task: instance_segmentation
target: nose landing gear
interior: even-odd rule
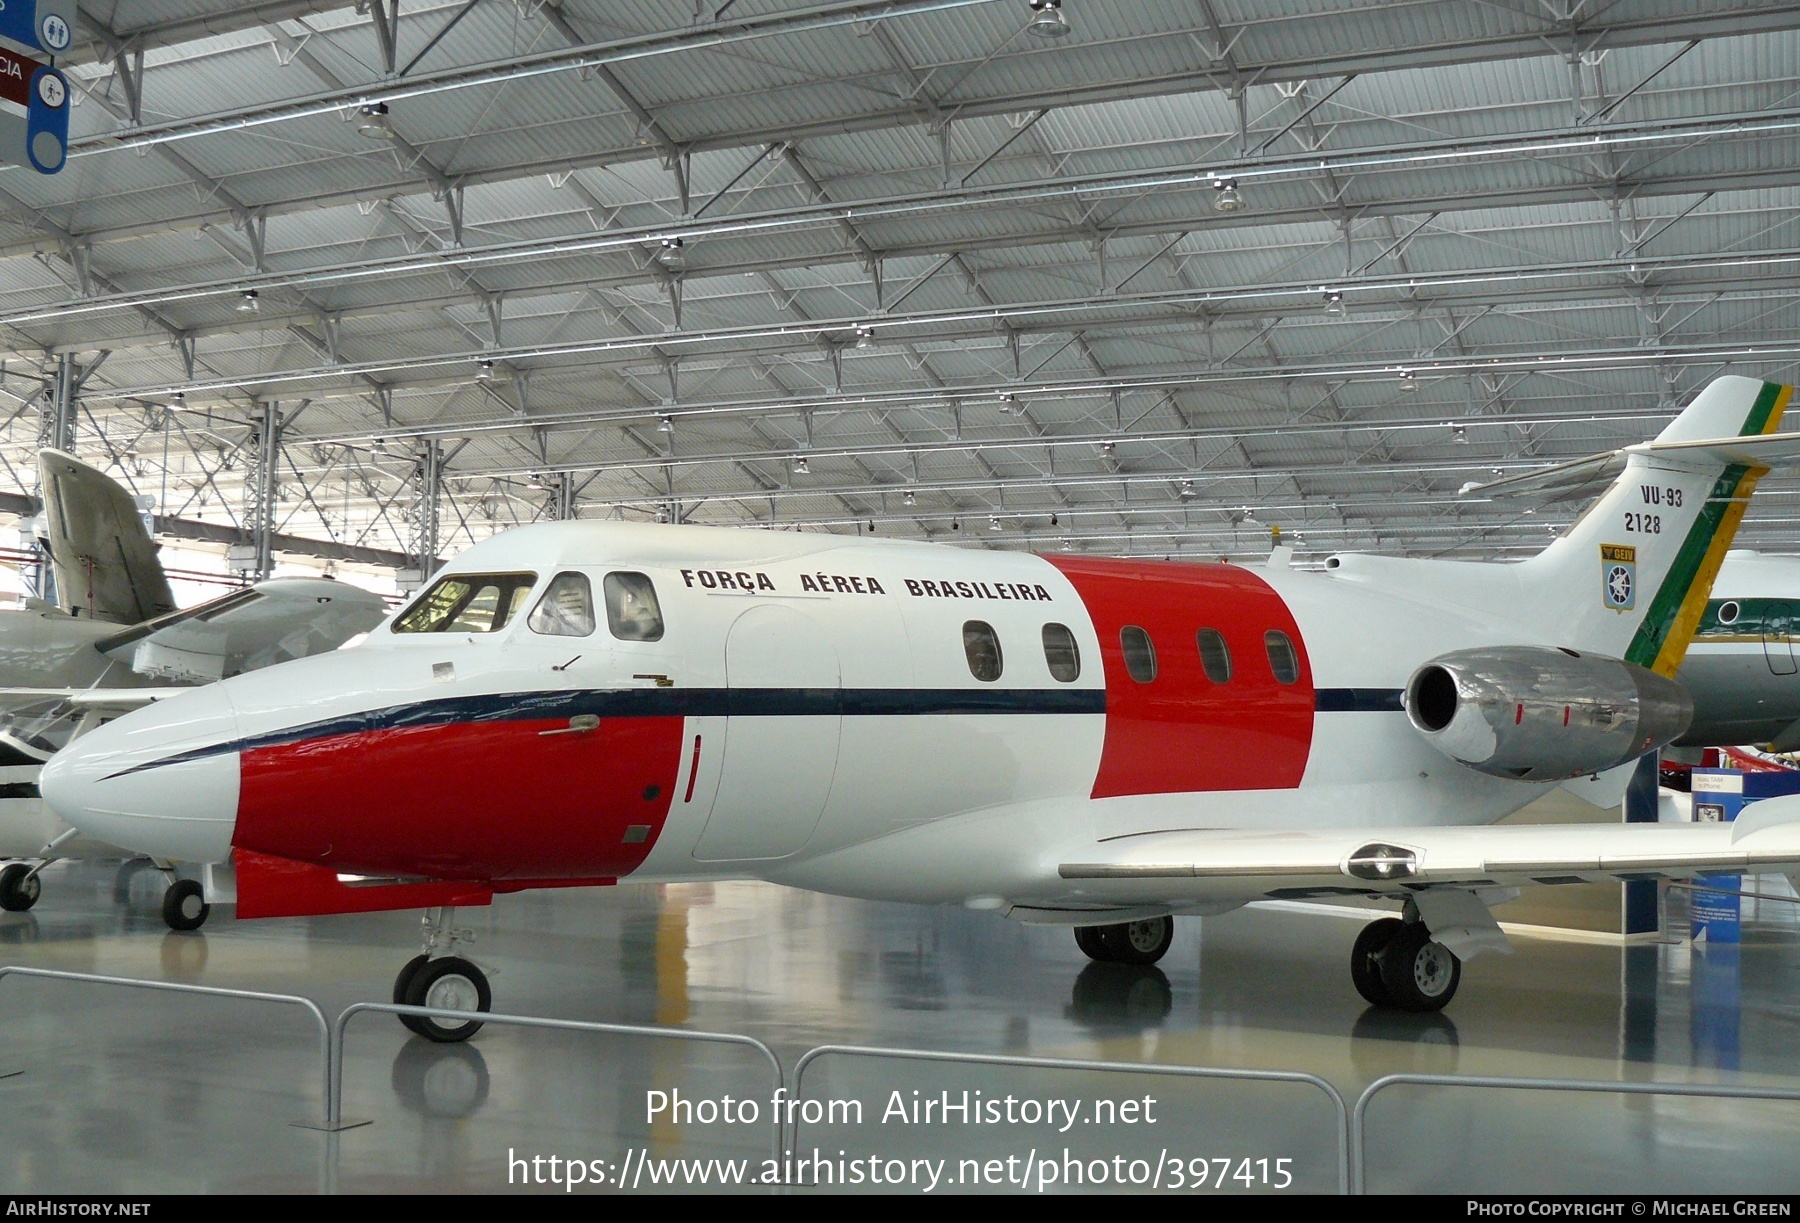
[[[486,974],[470,960],[454,954],[457,945],[474,942],[474,931],[453,927],[454,907],[428,909],[421,922],[424,930],[423,951],[402,967],[394,982],[393,999],[396,1004],[468,1012],[485,1012],[491,1009],[491,989]],[[411,1031],[435,1043],[454,1043],[469,1039],[484,1026],[479,1020],[455,1021],[408,1015],[399,1017],[402,1024]]]
[[[9,912],[25,912],[33,907],[41,895],[41,884],[35,870],[22,863],[14,863],[0,870],[0,909]]]
[[[1452,999],[1460,982],[1460,958],[1433,938],[1423,922],[1384,918],[1368,924],[1358,936],[1351,953],[1351,978],[1360,996],[1375,1006],[1421,1013],[1439,1011]]]
[[[1101,962],[1141,965],[1154,964],[1162,958],[1172,943],[1174,932],[1173,918],[1168,915],[1136,921],[1099,926],[1079,926],[1074,928],[1075,941],[1080,949],[1092,959]]]

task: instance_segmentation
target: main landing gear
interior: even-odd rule
[[[1366,925],[1355,941],[1351,955],[1351,977],[1361,997],[1376,1006],[1414,1012],[1440,1011],[1454,996],[1460,981],[1460,958],[1432,938],[1423,921],[1384,918]]]
[[[1174,934],[1174,919],[1168,915],[1129,922],[1098,926],[1077,926],[1073,930],[1079,948],[1094,961],[1148,966],[1160,960],[1170,947]]]
[[[472,962],[453,953],[458,944],[474,942],[473,931],[453,927],[454,907],[428,909],[422,920],[424,935],[422,953],[403,966],[394,982],[393,997],[395,1004],[467,1012],[485,1012],[491,1009],[491,991],[486,974]],[[453,1043],[467,1040],[484,1026],[480,1020],[453,1021],[406,1014],[399,1019],[407,1029],[436,1043]]]

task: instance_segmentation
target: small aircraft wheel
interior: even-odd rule
[[[1380,979],[1389,997],[1388,1005],[1411,1012],[1429,1012],[1441,1010],[1454,996],[1460,980],[1460,960],[1447,948],[1432,939],[1428,930],[1420,923],[1410,923],[1396,934],[1379,957]]]
[[[1405,923],[1395,918],[1383,918],[1370,923],[1363,928],[1356,939],[1351,952],[1351,979],[1358,993],[1373,1006],[1391,1007],[1396,1004],[1382,983],[1380,971],[1380,959],[1384,950],[1405,928]]]
[[[1073,928],[1075,941],[1079,949],[1092,960],[1104,962],[1110,959],[1101,932],[1103,928],[1098,926],[1077,926]]]
[[[403,1004],[437,1009],[473,1012],[490,1010],[491,992],[485,973],[469,961],[452,956],[430,960],[414,972],[408,982]],[[401,1022],[410,1030],[436,1043],[452,1043],[469,1039],[484,1025],[479,1021],[443,1021],[421,1016],[401,1016]]]
[[[9,912],[24,912],[30,910],[41,897],[41,885],[39,878],[31,873],[30,867],[21,863],[14,863],[0,870],[0,909]]]
[[[396,1005],[405,1005],[407,992],[413,977],[429,960],[429,955],[420,954],[407,962],[398,973],[394,982],[392,1000]]]
[[[162,903],[163,920],[171,930],[184,932],[198,930],[205,922],[210,912],[210,906],[205,901],[201,884],[197,880],[185,879],[176,881],[166,889]]]
[[[1160,960],[1171,945],[1174,934],[1173,917],[1163,916],[1101,927],[1101,940],[1110,960],[1117,963],[1141,965],[1153,964]]]

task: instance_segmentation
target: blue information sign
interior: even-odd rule
[[[76,0],[0,0],[0,37],[29,50],[53,57],[67,53],[73,42],[76,17]]]

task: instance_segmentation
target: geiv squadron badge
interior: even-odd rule
[[[1603,583],[1602,591],[1603,605],[1610,610],[1629,611],[1634,607],[1636,585],[1635,546],[1601,543],[1600,547]]]

